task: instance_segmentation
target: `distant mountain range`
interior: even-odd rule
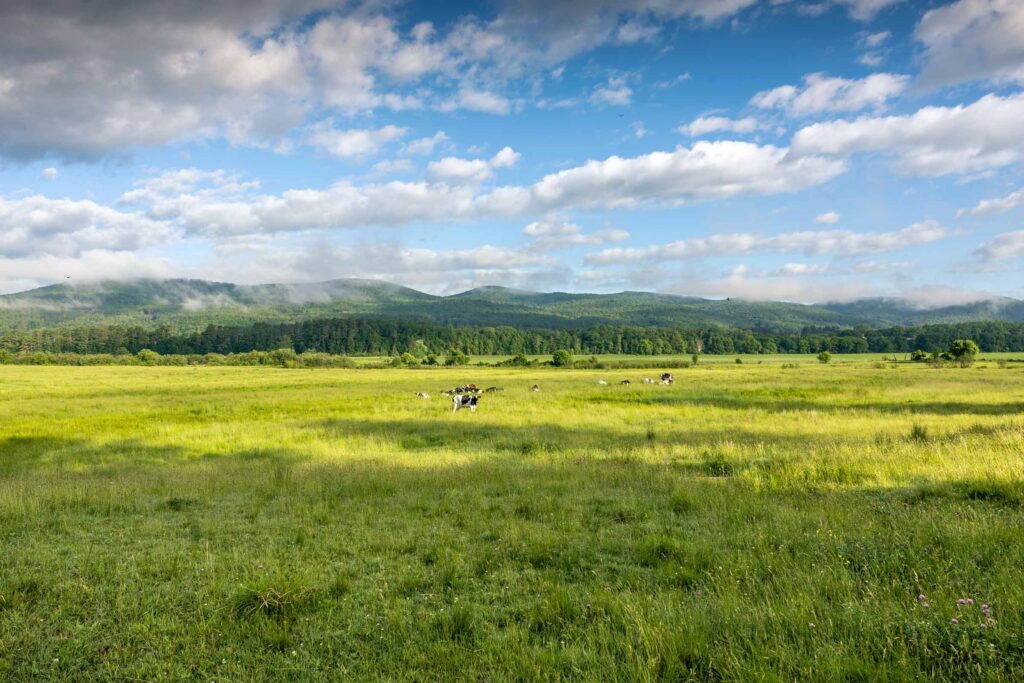
[[[437,296],[382,281],[346,279],[307,284],[240,285],[199,280],[163,280],[108,281],[79,285],[55,285],[0,297],[0,333],[14,329],[115,324],[154,327],[165,323],[179,332],[200,329],[210,324],[230,325],[359,315],[460,325],[512,326],[522,328],[574,328],[601,324],[704,327],[719,326],[775,332],[796,331],[808,326],[875,327],[989,320],[1024,322],[1024,300],[1000,299],[962,305],[925,309],[899,299],[868,299],[851,302],[813,305],[735,300],[717,300],[642,292],[624,292],[611,294],[543,293],[488,286],[449,296]]]

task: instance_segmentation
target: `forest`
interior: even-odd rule
[[[427,323],[353,317],[309,320],[295,323],[259,323],[241,326],[210,325],[200,332],[179,334],[166,325],[152,330],[137,326],[103,326],[11,331],[0,337],[0,350],[12,353],[134,354],[147,349],[162,354],[222,354],[290,348],[298,353],[313,352],[351,355],[396,356],[416,348],[438,355],[454,349],[469,355],[548,354],[563,348],[578,354],[624,354],[651,355],[681,353],[731,354],[786,353],[899,353],[944,351],[954,339],[973,338],[984,352],[1024,352],[1024,323],[993,321],[872,329],[866,326],[845,329],[809,327],[793,334],[773,334],[718,327],[659,327],[600,325],[576,329],[521,329],[505,326],[452,326]]]

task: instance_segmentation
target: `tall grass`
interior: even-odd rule
[[[426,370],[274,370],[266,368],[0,367],[0,679],[7,680],[889,680],[1021,680],[1024,676],[1024,533],[1024,374],[1015,368],[937,369],[909,365],[879,369],[866,362],[784,369],[778,364],[702,364],[676,372],[673,387],[638,383],[648,370],[561,371],[472,368]],[[452,413],[438,390],[466,382],[505,389],[482,397],[478,413]]]

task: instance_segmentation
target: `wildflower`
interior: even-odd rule
[[[950,622],[951,624],[955,625],[959,624],[959,623],[958,619],[954,618],[952,618]]]
[[[930,608],[930,605],[926,602],[921,604],[924,609],[926,609]]]
[[[963,605],[967,604],[965,599],[962,598],[957,600],[957,604],[959,605]]]
[[[815,629],[816,627],[817,626],[813,623],[809,623],[809,627],[812,629]]]
[[[926,596],[924,594],[920,594],[917,596],[917,600],[920,602],[922,602],[926,600]]]
[[[972,598],[967,598],[966,602],[967,602],[968,605],[973,605],[974,603],[974,599]]]

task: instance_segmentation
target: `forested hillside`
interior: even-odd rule
[[[180,334],[202,331],[210,325],[233,326],[257,323],[284,323],[353,316],[457,326],[507,326],[522,329],[583,329],[601,325],[739,329],[772,333],[797,333],[807,327],[880,327],[992,320],[1024,322],[1024,302],[1007,299],[934,309],[919,309],[903,301],[874,299],[842,304],[804,305],[791,303],[704,299],[643,292],[626,292],[607,294],[529,292],[499,287],[483,287],[450,296],[436,296],[381,281],[347,279],[309,284],[249,286],[193,280],[145,280],[74,285],[62,284],[0,297],[0,332],[54,327],[131,326],[153,329],[163,325]]]

